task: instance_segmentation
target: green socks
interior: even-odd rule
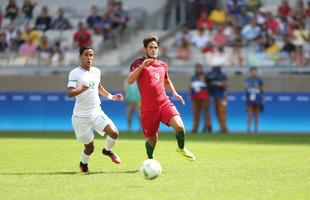
[[[147,155],[149,159],[153,159],[153,157],[154,147],[152,146],[151,145],[148,141],[148,139],[145,143],[145,144]]]
[[[185,144],[184,140],[185,142],[185,134],[182,130],[182,132],[177,132],[175,135],[177,140],[178,146],[180,149],[184,149],[184,144],[185,146],[184,142]]]

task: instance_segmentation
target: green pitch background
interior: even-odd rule
[[[95,140],[95,151],[89,163],[90,175],[80,175],[78,167],[82,145],[75,140],[73,133],[49,132],[0,132],[0,199],[20,199],[29,200],[38,199],[42,200],[57,199],[89,199],[93,200],[97,199],[156,200],[188,200],[221,199],[225,200],[242,199],[299,200],[310,199],[310,135],[219,135],[208,135],[196,134],[187,136],[187,146],[196,156],[197,161],[191,162],[186,160],[175,152],[176,144],[173,134],[160,134],[159,142],[155,154],[163,169],[163,174],[155,180],[144,180],[138,170],[142,161],[146,159],[143,135],[123,133],[114,150],[122,159],[122,163],[118,165],[113,164],[108,158],[101,155],[101,150],[105,140],[101,137],[97,136]]]

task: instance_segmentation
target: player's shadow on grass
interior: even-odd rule
[[[1,173],[0,175],[15,175],[19,176],[36,175],[72,175],[81,174],[81,172],[72,172],[69,171],[65,172],[37,172],[19,173]],[[87,175],[104,174],[132,174],[137,173],[140,171],[138,170],[128,170],[126,171],[114,171],[110,172],[106,171],[97,171],[91,172],[88,174]]]

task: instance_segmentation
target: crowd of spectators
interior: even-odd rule
[[[36,0],[26,0],[20,5],[14,0],[8,0],[8,4],[4,7],[0,6],[0,58],[11,58],[13,54],[15,60],[19,60],[25,65],[33,63],[60,65],[64,63],[66,52],[84,45],[92,45],[94,35],[102,37],[102,41],[104,41],[118,37],[125,30],[129,19],[128,12],[124,10],[122,2],[117,0],[108,0],[106,5],[104,5],[100,8],[94,5],[90,7],[91,12],[76,24],[72,23],[72,18],[66,13],[66,9],[62,7],[57,8],[56,13],[50,13],[48,5],[40,5]],[[48,33],[52,31],[57,35],[71,29],[69,37],[62,39],[58,37],[50,38]],[[36,17],[34,13],[34,9],[42,9]],[[72,47],[67,45],[72,43]]]
[[[210,7],[196,6],[199,10],[200,15],[194,20],[192,19],[182,26],[175,36],[172,48],[174,50],[174,56],[178,59],[186,61],[192,59],[193,50],[199,50],[203,56],[205,64],[210,65],[234,66],[255,65],[283,65],[306,66],[310,64],[310,36],[309,32],[310,24],[310,0],[306,3],[301,0],[292,1],[282,0],[280,4],[275,7],[263,5],[260,0],[223,0]]]

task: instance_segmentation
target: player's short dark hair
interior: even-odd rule
[[[89,49],[93,50],[93,47],[86,45],[84,45],[80,47],[79,51],[80,55],[82,55],[84,51]]]
[[[148,37],[144,38],[143,42],[144,48],[148,48],[147,47],[149,43],[154,41],[155,42],[156,42],[159,47],[159,38],[157,36],[153,35],[149,35]]]

